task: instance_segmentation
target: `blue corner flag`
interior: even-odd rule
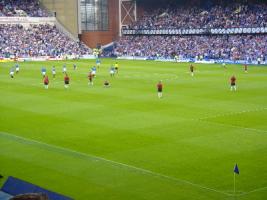
[[[234,168],[234,173],[239,174],[239,170],[237,164],[236,164]]]

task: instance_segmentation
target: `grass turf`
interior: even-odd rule
[[[105,59],[94,81],[94,86],[87,86],[87,74],[94,61],[40,62],[32,62],[20,63],[20,72],[13,80],[9,76],[9,70],[13,63],[0,63],[0,148],[0,173],[6,177],[12,175],[43,187],[81,200],[94,199],[122,199],[149,200],[176,199],[233,200],[233,166],[238,163],[240,174],[236,178],[236,192],[238,200],[261,200],[267,198],[267,100],[267,67],[249,67],[249,73],[244,73],[242,65],[228,65],[226,70],[219,65],[208,65],[196,64],[196,74],[193,78],[188,71],[189,64],[166,63],[147,61],[119,61],[119,74],[114,78],[109,78],[109,66],[115,60]],[[51,87],[46,91],[42,85],[41,66],[47,66]],[[64,89],[62,67],[66,62],[71,85],[69,89]],[[229,79],[232,74],[237,76],[238,92],[229,92]],[[163,80],[164,88],[163,99],[157,99],[156,85],[159,80]],[[52,64],[57,67],[57,77],[53,81],[51,73]],[[110,88],[103,88],[104,79],[112,83]],[[77,63],[78,69],[74,72],[72,63]]]

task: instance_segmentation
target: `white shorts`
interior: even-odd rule
[[[115,72],[114,71],[110,71],[110,74],[114,74]]]
[[[46,75],[46,72],[42,72],[42,75]]]
[[[64,69],[63,68],[63,72],[66,72],[68,70]]]
[[[16,68],[17,73],[19,70],[19,68]]]
[[[13,76],[14,74],[14,72],[10,72],[10,75]]]
[[[52,71],[52,74],[55,75],[57,73],[54,71]]]
[[[95,75],[97,73],[94,71],[92,71],[92,74]]]

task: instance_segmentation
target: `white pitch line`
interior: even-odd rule
[[[260,111],[267,110],[267,108],[256,108],[258,109],[246,110],[241,111],[237,112],[234,112],[222,114],[215,115],[201,118],[199,120],[213,119],[214,118],[223,117],[228,116],[241,114],[251,112],[255,112]]]
[[[226,124],[218,122],[210,121],[207,119],[213,119],[219,117],[225,117],[223,116],[227,117],[228,116],[242,114],[242,113],[255,112],[260,111],[267,110],[267,108],[256,108],[258,109],[250,110],[246,110],[239,112],[232,113],[226,114],[215,115],[207,117],[196,119],[191,119],[194,120],[205,122],[208,123],[215,124],[226,127],[230,127],[242,129],[256,132],[267,133],[267,130],[264,130],[251,128],[240,126],[230,124]]]
[[[264,190],[267,190],[267,186],[265,187],[263,187],[252,190],[248,192],[244,192],[244,193],[237,195],[240,196],[245,196],[249,194],[253,193]]]
[[[208,123],[215,124],[226,127],[230,127],[242,129],[256,132],[267,133],[267,131],[265,130],[256,129],[252,128],[248,128],[246,127],[240,126],[229,124],[219,123],[221,122],[208,121],[204,119],[205,120],[199,119],[197,120],[200,121]]]
[[[3,135],[15,138],[17,138],[21,140],[27,141],[49,147],[53,149],[57,149],[77,154],[77,155],[81,155],[86,157],[95,159],[103,161],[109,163],[114,164],[118,166],[122,166],[126,168],[141,172],[148,175],[162,179],[166,179],[167,180],[185,184],[190,185],[197,188],[221,194],[228,196],[233,196],[233,194],[228,193],[211,188],[201,185],[185,180],[158,173],[153,171],[134,166],[111,160],[101,157],[76,151],[71,149],[66,148],[50,144],[27,138],[15,135],[5,132],[0,132],[0,135]]]

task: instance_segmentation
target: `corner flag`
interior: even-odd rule
[[[239,170],[237,164],[236,164],[234,168],[234,173],[239,174]]]

